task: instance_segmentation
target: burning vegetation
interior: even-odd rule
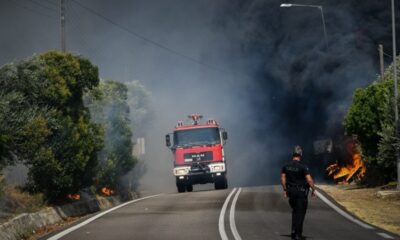
[[[332,177],[336,183],[347,184],[354,180],[358,181],[362,179],[366,172],[366,167],[362,158],[361,150],[360,145],[356,138],[352,136],[352,138],[345,141],[345,148],[346,152],[344,160],[335,162],[337,163],[329,165],[326,169],[328,176]]]
[[[76,201],[80,200],[81,197],[80,194],[68,194],[68,199]]]
[[[101,193],[105,195],[106,196],[110,196],[114,194],[114,190],[111,189],[106,187],[102,187],[101,189]]]

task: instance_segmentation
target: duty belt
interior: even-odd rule
[[[289,191],[292,190],[298,191],[302,191],[304,192],[308,190],[308,187],[302,184],[287,184],[287,187]]]

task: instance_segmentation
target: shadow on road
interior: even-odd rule
[[[279,235],[283,237],[291,238],[291,235],[290,234],[284,235],[286,234],[282,235]],[[312,239],[312,237],[303,236],[302,240],[303,239],[305,240],[308,239]]]

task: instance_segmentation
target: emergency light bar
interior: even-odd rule
[[[208,125],[218,125],[216,121],[212,119],[209,119],[207,122]]]
[[[193,120],[193,124],[196,125],[198,125],[198,121],[203,118],[203,116],[199,114],[190,114],[192,115],[188,115],[188,118],[192,120]]]
[[[179,127],[183,126],[183,121],[178,121],[177,127]]]

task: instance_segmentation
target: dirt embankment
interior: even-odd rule
[[[391,197],[382,198],[377,196],[377,193],[383,189],[381,188],[362,188],[352,185],[319,185],[319,187],[327,193],[346,209],[353,214],[366,222],[386,230],[400,235],[400,196],[396,195]]]

